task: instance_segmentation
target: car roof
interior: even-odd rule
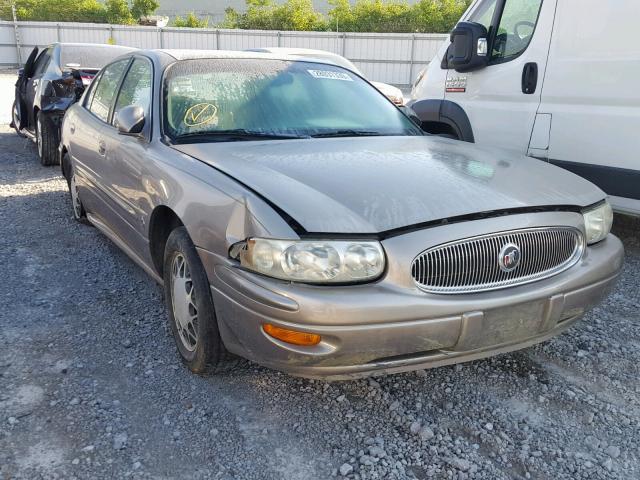
[[[105,44],[101,43],[96,43],[64,42],[53,43],[52,46],[58,46],[64,48],[76,48],[80,47],[101,48],[110,48],[117,49],[125,51],[134,51],[138,48],[133,47],[118,45]]]
[[[309,58],[304,59],[298,56],[293,56],[278,52],[274,53],[255,51],[216,50],[194,50],[172,49],[159,49],[149,51],[167,55],[178,61],[194,59],[218,59],[222,58],[231,59],[270,59],[296,61],[302,61],[309,60]],[[325,59],[314,59],[322,63],[331,64],[335,64]]]
[[[247,51],[252,51],[287,55],[297,57],[304,57],[311,60],[312,59],[321,61],[324,63],[331,63],[356,72],[357,73],[362,75],[359,69],[351,61],[336,53],[330,51],[305,48],[283,47],[264,47],[262,48],[250,49]]]

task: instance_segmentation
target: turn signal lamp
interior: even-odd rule
[[[265,333],[272,337],[287,343],[302,346],[314,346],[321,342],[321,336],[317,334],[296,331],[280,327],[267,323],[262,326]]]

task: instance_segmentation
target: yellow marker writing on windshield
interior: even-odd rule
[[[186,112],[183,121],[185,125],[192,127],[212,123],[217,120],[217,108],[215,105],[208,103],[201,103],[191,106]]]

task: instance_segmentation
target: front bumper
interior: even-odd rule
[[[565,330],[606,295],[614,285],[622,265],[623,250],[620,240],[610,235],[605,241],[588,248],[582,260],[572,268],[554,277],[530,284],[496,291],[461,295],[437,295],[424,293],[411,284],[399,280],[400,271],[407,275],[404,259],[390,265],[384,280],[370,285],[335,287],[321,287],[288,283],[259,276],[242,270],[231,264],[221,264],[211,253],[200,250],[210,281],[222,339],[229,350],[263,365],[295,375],[313,378],[346,379],[427,368],[473,360],[526,347],[545,340]],[[261,327],[266,322],[287,328],[320,334],[322,342],[314,347],[300,347],[284,343],[265,334]],[[384,241],[386,252],[407,250],[407,243],[424,236],[424,231]],[[459,227],[452,225],[438,230],[454,230]],[[491,225],[495,220],[482,221]]]

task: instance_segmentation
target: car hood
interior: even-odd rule
[[[176,150],[203,161],[239,181],[285,212],[307,232],[356,234],[377,233],[453,217],[528,207],[570,206],[585,207],[601,201],[606,195],[591,183],[569,172],[541,161],[467,143],[434,137],[371,137],[259,141],[187,144],[173,146]]]

